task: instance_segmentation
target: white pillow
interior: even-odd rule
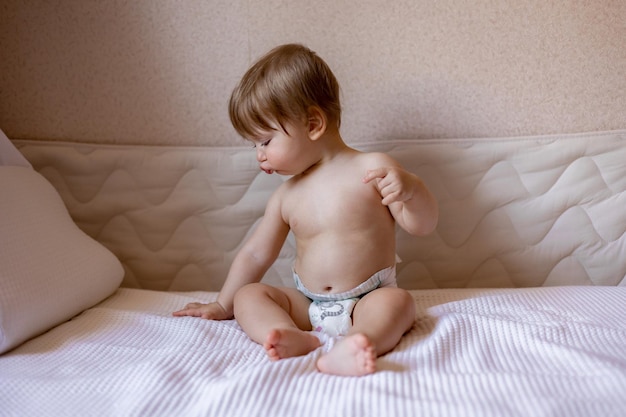
[[[0,166],[5,165],[32,167],[30,163],[26,159],[14,146],[1,129],[0,131]]]
[[[0,354],[45,331],[67,320],[111,295],[121,284],[124,272],[120,262],[110,251],[80,230],[74,223],[58,193],[46,179],[31,168],[12,166],[0,166]]]

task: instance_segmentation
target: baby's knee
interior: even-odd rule
[[[397,288],[389,289],[392,297],[389,297],[387,305],[392,306],[392,308],[396,309],[396,313],[399,316],[403,316],[414,317],[416,309],[415,301],[411,293],[403,289]]]
[[[234,301],[236,305],[239,302],[244,302],[249,301],[265,294],[267,294],[268,287],[266,284],[256,283],[250,283],[252,284],[247,284],[240,288],[235,294]]]
[[[414,313],[416,308],[415,301],[414,297],[413,296],[410,292],[403,289],[402,288],[400,297],[399,298],[405,310],[408,310]]]

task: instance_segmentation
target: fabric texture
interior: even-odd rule
[[[120,263],[109,250],[83,232],[74,224],[58,194],[45,178],[31,168],[8,166],[0,166],[0,354],[68,319],[99,302],[113,293],[122,281],[123,269]]]
[[[172,317],[171,312],[192,301],[214,301],[216,293],[169,293],[121,288],[113,296],[70,321],[0,357],[0,414],[10,416],[166,416],[381,417],[444,417],[549,416],[555,417],[626,416],[626,287],[555,287],[551,288],[486,290],[477,289],[413,291],[417,309],[416,323],[392,352],[378,359],[378,373],[362,377],[336,377],[316,372],[315,361],[337,341],[319,333],[322,346],[305,356],[270,362],[261,346],[251,341],[234,320],[212,321],[191,317]]]

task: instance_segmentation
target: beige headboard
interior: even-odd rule
[[[272,47],[285,42],[302,42],[318,52],[333,68],[342,86],[344,111],[342,132],[348,143],[383,141],[394,138],[496,137],[621,129],[626,127],[626,1],[546,1],[528,2],[493,0],[469,1],[394,0],[337,1],[217,0],[106,0],[65,1],[5,0],[0,5],[0,127],[11,138],[81,141],[90,143],[204,145],[237,146],[241,143],[227,121],[226,102],[235,83],[252,61]]]
[[[398,229],[396,250],[402,261],[398,265],[398,284],[405,288],[516,287],[567,285],[626,285],[626,130],[600,133],[506,138],[416,140],[402,140],[359,144],[359,149],[386,151],[423,179],[439,201],[440,213],[436,232],[424,237],[413,237]],[[190,147],[106,145],[35,141],[15,141],[22,154],[55,186],[79,227],[114,252],[125,268],[124,286],[164,290],[220,290],[234,257],[263,214],[267,199],[286,177],[262,173],[252,147]],[[292,267],[295,257],[295,241],[290,234],[276,261],[265,276],[266,282],[293,287]]]

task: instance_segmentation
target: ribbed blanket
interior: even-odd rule
[[[187,317],[177,319],[170,314],[192,300],[214,300],[215,292],[170,293],[120,288],[112,297],[63,324],[0,357],[0,416],[290,416],[342,417],[387,416],[584,416],[601,417],[626,415],[626,287],[555,287],[530,289],[413,291],[418,311],[415,325],[395,350],[378,360],[378,373],[363,377],[340,377],[321,374],[315,370],[316,359],[333,345],[335,339],[322,336],[323,346],[305,356],[271,363],[260,346],[249,340],[234,320],[219,322]]]

